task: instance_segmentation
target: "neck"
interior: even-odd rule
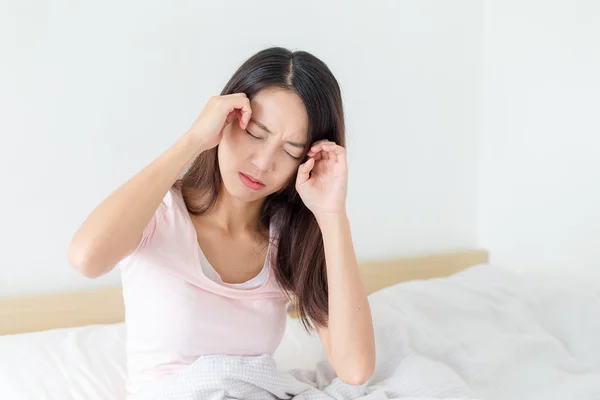
[[[222,185],[215,204],[208,213],[216,224],[226,231],[231,233],[243,231],[253,231],[260,230],[259,221],[264,198],[253,202],[244,202],[231,196]]]

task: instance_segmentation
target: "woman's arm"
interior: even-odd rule
[[[86,277],[94,278],[109,272],[117,263],[133,251],[139,245],[143,231],[168,191],[183,172],[200,153],[200,149],[193,136],[186,134],[160,156],[112,193],[94,209],[77,231],[73,237],[68,250],[68,258],[73,267]]]
[[[209,100],[189,131],[159,157],[106,198],[87,218],[72,238],[68,252],[68,260],[79,272],[88,277],[97,277],[108,272],[120,261],[136,249],[140,242],[145,228],[148,224],[168,191],[185,170],[201,152],[216,147],[222,136],[223,129],[237,117],[241,128],[245,129],[251,116],[250,101],[244,93],[213,97]]]
[[[352,241],[349,221],[345,214],[341,215],[320,216],[318,220],[323,236],[326,262],[329,296],[329,312],[328,327],[317,329],[327,352],[329,361],[340,379],[347,383],[357,385],[362,384],[371,377],[375,364],[375,351],[374,336],[370,308],[360,275]]]
[[[346,383],[358,385],[369,379],[373,372],[375,363],[375,344],[370,309],[360,276],[351,236],[350,227],[345,206],[347,187],[347,165],[345,148],[326,140],[314,144],[308,154],[309,159],[299,167],[296,183],[296,188],[304,203],[313,213],[318,222],[323,236],[328,282],[328,326],[317,328],[331,364],[340,379]]]

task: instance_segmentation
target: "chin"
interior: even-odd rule
[[[243,190],[246,188],[241,188],[241,190],[234,191],[233,193],[229,192],[232,196],[238,200],[245,202],[251,203],[262,199],[266,197],[266,195],[264,195],[256,193],[248,193],[249,189]]]

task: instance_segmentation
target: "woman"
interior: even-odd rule
[[[338,83],[326,65],[308,52],[271,48],[256,53],[241,66],[227,84],[220,96],[211,98],[189,130],[166,151],[103,201],[89,216],[73,237],[69,250],[69,262],[86,277],[98,277],[120,264],[126,313],[129,380],[128,391],[132,395],[151,382],[175,372],[207,354],[257,355],[273,353],[283,336],[288,300],[293,297],[305,327],[314,326],[325,348],[329,362],[342,381],[355,385],[364,383],[373,373],[375,354],[371,314],[359,274],[346,211],[347,170],[342,102]]]

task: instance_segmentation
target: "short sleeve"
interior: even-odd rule
[[[153,237],[156,230],[157,224],[158,214],[161,207],[162,203],[161,204],[153,215],[151,219],[143,231],[141,239],[136,250],[142,248],[146,247]]]
[[[152,240],[156,233],[161,227],[164,223],[169,207],[172,202],[172,188],[165,196],[150,220],[144,229],[142,235],[141,239],[137,247],[132,254],[136,253],[141,249],[148,247],[152,242]]]

